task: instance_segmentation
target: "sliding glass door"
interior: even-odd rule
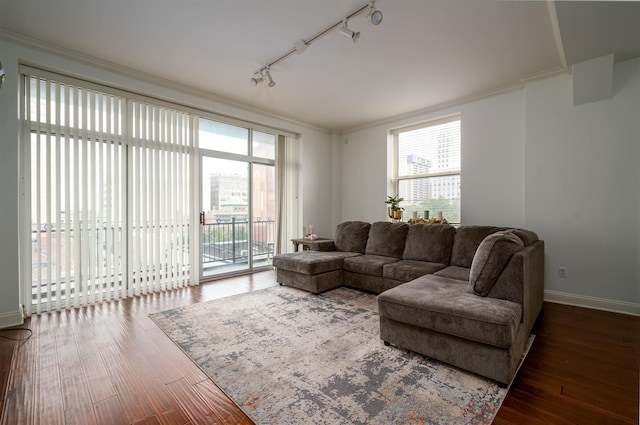
[[[30,240],[30,253],[24,252],[22,268],[23,293],[26,315],[81,306],[195,284],[192,278],[190,214],[192,210],[191,177],[194,117],[185,112],[137,99],[127,98],[125,93],[114,93],[102,86],[83,87],[74,80],[37,70],[26,69],[22,87],[24,103],[21,111],[24,190],[26,194],[21,203],[29,224],[25,228],[25,241]]]
[[[281,162],[278,168],[282,182],[279,211],[284,211],[281,222],[297,230],[298,167],[295,138],[275,130],[223,117],[202,118],[202,112],[22,65],[21,149],[24,195],[19,202],[25,218],[21,228],[24,239],[21,249],[21,282],[26,315],[81,306],[196,284],[202,279],[271,266],[276,248],[276,139]],[[280,240],[288,240],[291,231],[279,229]]]
[[[217,275],[241,272],[271,265],[275,244],[275,135],[261,132],[241,126],[200,118],[199,143],[201,155],[201,211],[200,215],[201,237],[201,278],[206,279]]]

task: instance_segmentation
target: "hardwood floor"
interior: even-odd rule
[[[248,424],[252,423],[155,325],[148,317],[149,313],[276,285],[274,271],[230,278],[193,287],[79,309],[35,316],[24,324],[33,330],[33,336],[23,342],[0,339],[1,401],[1,425],[58,424]],[[638,424],[640,349],[640,318],[554,304],[546,303],[536,328],[536,340],[494,423],[505,424]],[[27,335],[24,331],[2,331],[0,335],[18,337]]]
[[[495,425],[516,424],[638,424],[639,415],[640,355],[640,317],[619,314],[544,302],[542,312],[534,329],[536,339],[494,422]]]

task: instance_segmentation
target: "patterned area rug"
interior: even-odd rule
[[[289,287],[274,287],[258,291],[183,307],[150,315],[156,324],[257,424],[385,424],[481,424],[490,423],[507,393],[494,382],[407,351],[385,346],[379,338],[379,325],[375,295],[341,287],[321,295],[315,295]]]

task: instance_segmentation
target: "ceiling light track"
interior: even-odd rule
[[[253,78],[251,78],[251,84],[255,86],[264,81],[268,81],[269,87],[274,87],[275,83],[272,78],[270,72],[270,68],[295,53],[301,53],[314,42],[328,33],[338,28],[340,29],[340,33],[351,38],[354,44],[358,39],[361,32],[355,32],[348,28],[348,20],[356,16],[367,10],[366,18],[372,25],[377,25],[381,23],[382,19],[382,13],[375,8],[375,1],[371,1],[334,24],[328,27],[306,40],[302,39],[295,43],[294,47],[255,72]]]

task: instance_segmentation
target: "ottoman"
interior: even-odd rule
[[[308,291],[316,294],[340,287],[343,281],[343,273],[342,268],[344,259],[350,257],[363,255],[359,253],[336,251],[327,252],[315,251],[306,251],[301,253],[295,253],[281,254],[274,257],[273,262],[273,266],[277,268],[276,281],[282,285],[290,286]]]

